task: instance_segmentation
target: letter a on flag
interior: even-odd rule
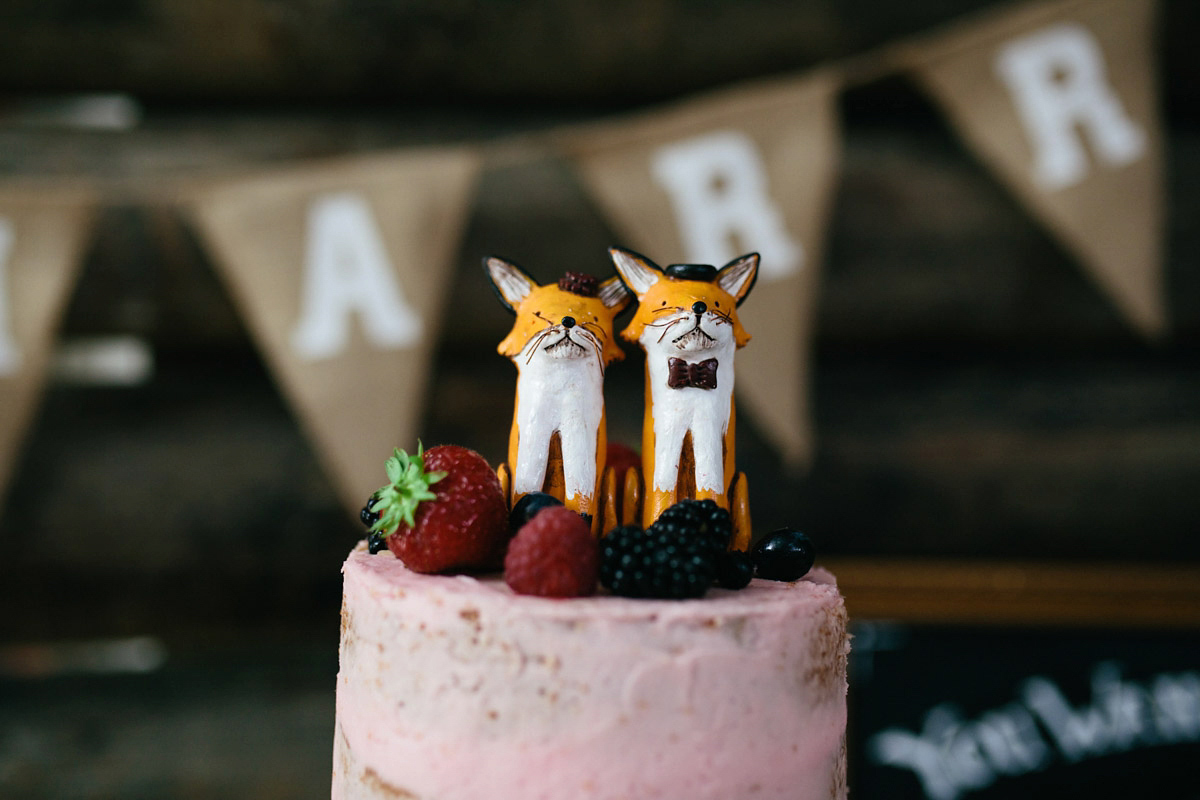
[[[903,49],[902,60],[941,105],[966,142],[1082,264],[1131,324],[1146,336],[1160,335],[1165,325],[1162,273],[1163,180],[1160,118],[1156,104],[1153,0],[1073,0],[1027,5],[957,27]]]
[[[820,259],[839,153],[833,75],[818,72],[806,77],[753,85],[690,101],[662,112],[567,133],[558,140],[579,171],[585,185],[623,239],[613,244],[638,250],[659,264],[702,263],[720,266],[747,252],[759,252],[761,259],[756,288],[738,313],[753,341],[737,353],[736,384],[740,412],[746,412],[789,462],[802,465],[810,458],[812,442],[808,405],[808,364]]]
[[[238,180],[197,192],[190,203],[194,219],[267,362],[313,442],[345,506],[355,512],[383,481],[381,468],[394,447],[415,448],[422,398],[459,240],[479,166],[478,154],[464,149],[441,149],[350,159]]]

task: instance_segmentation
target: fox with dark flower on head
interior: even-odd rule
[[[607,364],[624,356],[614,337],[614,317],[633,301],[616,275],[602,282],[589,275],[569,272],[556,283],[540,285],[516,265],[499,258],[485,258],[484,267],[501,302],[516,315],[514,326],[497,350],[514,361],[518,370],[516,399],[507,463],[501,467],[501,482],[510,481],[507,487],[511,506],[531,492],[548,492],[576,512],[591,516],[598,533],[599,490],[604,471],[607,440],[602,378]]]

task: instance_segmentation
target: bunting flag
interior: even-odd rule
[[[522,158],[548,140],[571,162],[583,185],[620,237],[612,244],[640,251],[659,264],[702,263],[719,266],[753,250],[762,255],[757,285],[738,313],[753,341],[737,355],[737,390],[740,409],[794,466],[809,462],[813,446],[808,404],[809,358],[821,258],[840,154],[836,96],[846,81],[897,69],[911,73],[941,107],[972,150],[1076,258],[1138,332],[1153,338],[1167,329],[1163,281],[1163,138],[1156,93],[1154,0],[1038,0],[999,9],[933,34],[883,48],[838,68],[740,86],[635,116],[511,141],[488,151]],[[413,446],[453,264],[486,145],[476,147],[424,148],[290,167],[200,186],[186,175],[166,194],[180,194],[252,334],[348,508],[357,510],[381,481],[381,466],[394,445]],[[42,384],[56,320],[77,270],[94,200],[84,192],[0,190],[0,492]]]
[[[59,320],[77,278],[93,210],[93,198],[85,191],[29,190],[0,189],[0,495],[2,499],[19,448],[30,423],[45,380]]]
[[[753,341],[737,354],[737,392],[741,406],[794,465],[807,462],[813,448],[808,408],[809,347],[823,240],[840,152],[835,100],[838,83],[833,73],[819,72],[809,76],[754,85],[712,95],[633,119],[563,133],[556,141],[578,170],[584,185],[624,239],[615,243],[641,252],[659,264],[702,263],[720,266],[749,251],[760,252],[761,264],[756,287],[738,313]]]
[[[409,150],[397,155],[358,158],[233,181],[195,193],[190,204],[192,215],[267,362],[306,429],[346,507],[356,512],[384,481],[382,466],[396,445],[410,450],[417,442],[420,408],[459,242],[481,161],[472,149]]]
[[[1166,325],[1162,281],[1163,149],[1156,95],[1153,0],[1062,0],[1019,6],[918,41],[900,51],[902,62],[943,108],[971,148],[1086,268],[1134,327],[1147,336],[1161,335]]]

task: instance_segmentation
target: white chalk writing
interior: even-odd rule
[[[1200,672],[1162,673],[1143,683],[1123,679],[1118,665],[1108,662],[1097,665],[1091,674],[1092,703],[1074,707],[1055,682],[1044,676],[1031,677],[1019,687],[1018,701],[967,720],[957,707],[943,702],[927,712],[920,733],[891,727],[872,736],[868,743],[869,756],[878,764],[913,770],[930,800],[957,800],[965,794],[993,785],[1000,777],[1022,775],[1042,769],[1057,759],[1072,763],[1100,756],[1128,752],[1142,747],[1200,741]]]

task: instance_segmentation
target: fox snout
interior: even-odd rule
[[[582,326],[577,326],[575,320],[570,316],[565,316],[561,322],[545,329],[531,340],[528,349],[530,358],[536,357],[537,352],[556,359],[574,359],[590,357],[601,359],[602,344],[595,335]]]
[[[658,340],[665,348],[682,354],[704,352],[733,342],[733,331],[728,318],[708,310],[704,301],[697,301],[689,308],[680,308],[663,315],[652,323],[651,327],[660,328]]]

